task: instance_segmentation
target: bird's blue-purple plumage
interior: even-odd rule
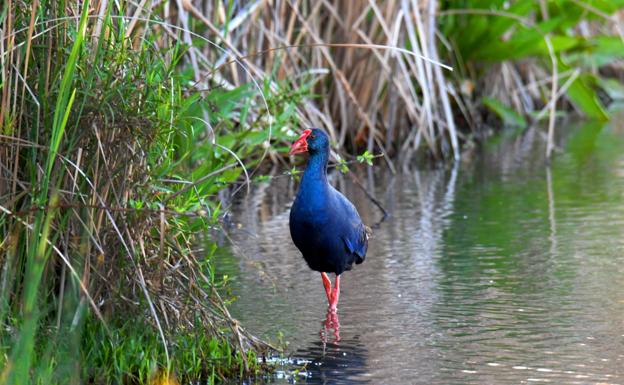
[[[362,222],[356,209],[350,201],[328,183],[326,171],[329,155],[329,143],[326,134],[318,129],[313,129],[307,141],[310,158],[302,178],[297,195],[291,209],[290,216],[290,230],[293,241],[302,254],[311,269],[322,272],[339,274],[352,268],[353,263],[359,264],[363,262],[367,251],[368,237],[367,228]]]

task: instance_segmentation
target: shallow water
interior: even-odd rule
[[[233,220],[241,225],[230,232],[236,244],[229,255],[220,256],[220,273],[230,275],[234,294],[239,297],[230,309],[248,330],[262,337],[289,342],[288,357],[276,376],[261,383],[360,384],[494,384],[542,383],[571,384],[624,383],[624,143],[624,127],[590,124],[576,128],[565,126],[570,133],[559,139],[560,151],[549,168],[544,161],[544,135],[535,129],[503,138],[465,157],[459,165],[436,169],[411,169],[393,177],[381,168],[359,170],[359,176],[392,215],[374,230],[366,261],[343,276],[339,312],[339,342],[334,330],[322,330],[327,305],[319,274],[309,270],[290,239],[287,214],[297,185],[291,178],[281,176],[259,185],[234,209]],[[332,180],[355,204],[367,225],[377,222],[382,214],[349,179],[333,172]]]

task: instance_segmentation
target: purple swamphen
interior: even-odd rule
[[[353,263],[359,264],[364,261],[367,248],[370,229],[364,225],[354,205],[343,195],[327,182],[327,168],[329,157],[329,138],[320,128],[305,129],[303,134],[292,144],[289,155],[308,152],[310,156],[295,199],[290,212],[290,231],[293,242],[301,252],[310,269],[321,272],[330,310],[336,311],[340,290],[340,275],[347,270],[351,270]],[[327,273],[335,273],[336,277],[333,289]]]

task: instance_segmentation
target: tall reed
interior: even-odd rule
[[[130,377],[144,383],[161,373],[211,381],[256,370],[255,351],[269,346],[245,331],[227,311],[223,278],[215,275],[211,264],[212,242],[200,243],[197,236],[219,225],[218,192],[245,172],[240,159],[246,157],[251,166],[262,158],[263,150],[253,144],[268,139],[268,130],[257,128],[268,118],[266,106],[276,102],[243,83],[228,87],[219,75],[205,77],[211,87],[200,88],[194,73],[185,72],[184,61],[192,56],[183,36],[187,31],[161,21],[142,18],[143,23],[154,23],[154,28],[140,25],[114,2],[31,2],[27,8],[10,0],[3,10],[1,47],[2,100],[0,142],[0,343],[3,383],[118,382]],[[291,113],[283,112],[280,119],[291,119]],[[196,63],[210,65],[204,58]]]
[[[616,84],[607,80],[623,76],[624,41],[621,26],[624,4],[621,0],[585,2],[574,0],[541,1],[521,0],[510,2],[495,0],[442,2],[435,0],[398,0],[379,2],[310,1],[298,0],[255,1],[244,3],[196,0],[182,2],[183,8],[171,21],[180,18],[193,29],[207,29],[209,37],[245,60],[254,75],[273,74],[276,80],[288,80],[296,85],[311,81],[317,98],[309,99],[297,106],[301,126],[321,126],[327,128],[338,149],[377,151],[409,161],[414,155],[458,159],[461,142],[478,140],[500,124],[491,118],[496,115],[506,125],[528,125],[547,119],[551,136],[557,112],[573,110],[592,119],[606,119],[605,106],[620,94]],[[198,52],[228,66],[228,55],[198,48]],[[434,62],[441,62],[455,68],[450,72]],[[245,75],[234,72],[228,76],[234,80]],[[404,48],[417,55],[405,54]]]

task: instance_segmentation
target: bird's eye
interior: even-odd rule
[[[311,138],[309,139],[315,139],[315,137],[317,136],[313,135],[308,136]]]

